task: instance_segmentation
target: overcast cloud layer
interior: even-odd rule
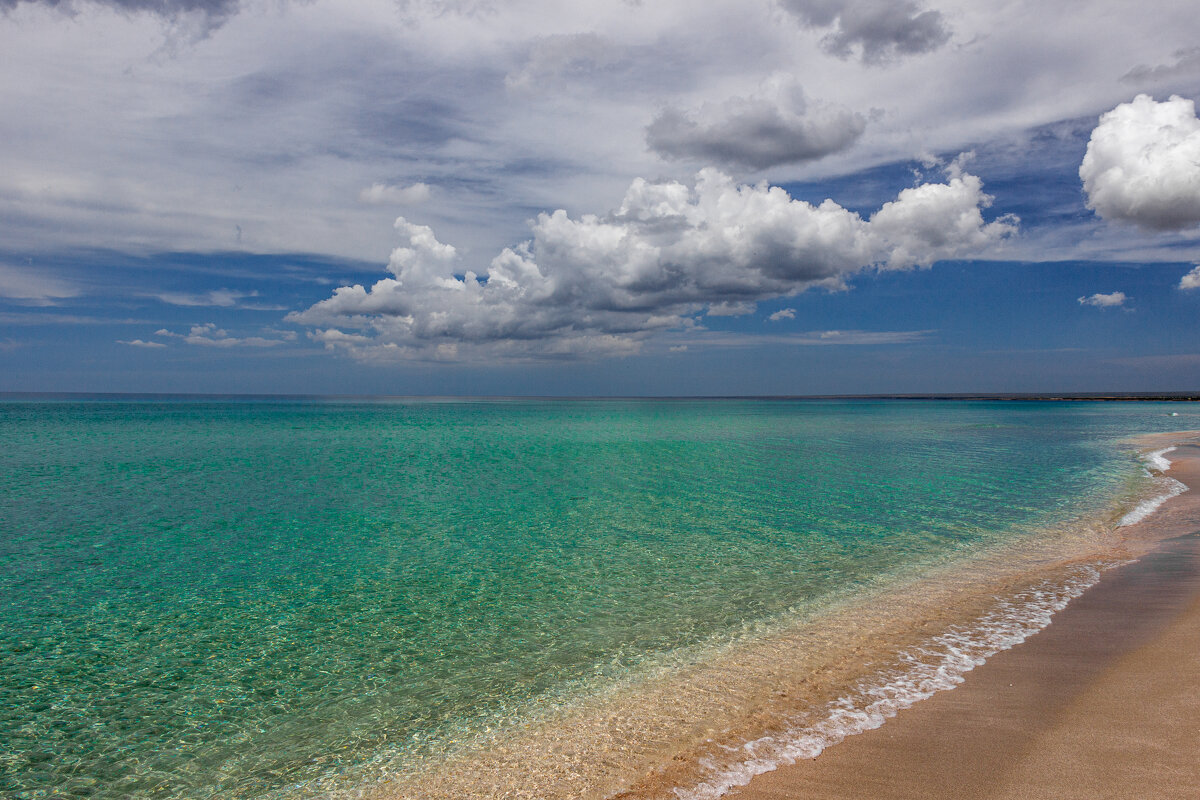
[[[578,215],[606,208],[635,176],[682,179],[709,165],[752,181],[818,180],[931,153],[948,155],[1060,120],[1099,116],[1141,91],[1190,97],[1200,86],[1200,63],[1191,57],[1200,26],[1187,4],[1093,2],[1084,13],[1072,5],[1023,1],[999,6],[956,0],[923,3],[882,0],[665,0],[639,4],[608,0],[579,5],[538,0],[486,3],[374,0],[343,2],[81,0],[65,3],[0,0],[7,12],[0,16],[0,237],[10,248],[35,251],[52,246],[319,253],[384,262],[392,246],[391,222],[400,211],[474,252],[494,252],[519,240],[527,219],[560,206]],[[197,13],[221,22],[200,39],[179,41],[170,18]]]

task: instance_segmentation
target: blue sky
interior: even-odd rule
[[[0,1],[0,391],[583,395],[1177,391],[1200,389],[1200,136],[1193,101],[1200,93],[1200,21],[1185,3],[1004,4],[859,0],[549,4],[421,0],[353,3],[174,0]]]

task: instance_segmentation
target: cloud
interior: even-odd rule
[[[495,14],[497,10],[495,0],[395,0],[395,4],[398,10],[412,22],[417,22],[424,16],[438,17],[449,16],[476,17],[481,16],[486,17]]]
[[[431,187],[425,183],[419,182],[406,186],[391,185],[380,183],[375,183],[361,191],[359,195],[360,202],[375,205],[415,205],[428,202],[432,195]]]
[[[210,322],[199,325],[192,326],[187,334],[179,334],[166,329],[159,329],[154,334],[158,336],[181,339],[188,344],[219,348],[240,347],[274,347],[295,340],[296,334],[290,331],[265,331],[275,335],[275,339],[258,336],[238,337],[230,336],[227,331]]]
[[[1179,288],[1187,290],[1200,288],[1200,263],[1189,272],[1182,277],[1179,284]]]
[[[783,343],[798,345],[836,345],[855,346],[908,344],[926,339],[933,331],[928,330],[900,331],[829,330],[824,331],[815,331],[784,338]]]
[[[0,312],[0,324],[13,325],[145,325],[148,321],[141,319],[101,317],[100,316],[17,312]]]
[[[160,342],[150,341],[146,341],[139,339],[135,339],[131,340],[115,340],[119,343],[140,348],[164,348],[167,346]]]
[[[1200,72],[1200,46],[1176,50],[1173,55],[1176,61],[1172,64],[1160,65],[1153,67],[1143,64],[1135,67],[1120,78],[1124,82],[1138,84],[1171,80],[1175,78],[1193,75]]]
[[[78,296],[80,292],[77,287],[29,268],[0,264],[0,298],[23,301],[37,304],[48,305],[57,300]]]
[[[419,180],[434,188],[420,219],[465,251],[493,253],[525,236],[525,220],[546,208],[603,209],[634,174],[678,178],[717,160],[674,166],[646,146],[646,126],[668,107],[706,133],[721,122],[700,113],[706,102],[719,110],[732,98],[773,103],[785,124],[796,109],[761,89],[776,73],[798,77],[814,99],[799,118],[817,120],[815,97],[867,116],[867,128],[849,149],[771,169],[777,183],[863,175],[853,191],[854,208],[875,208],[888,197],[868,170],[905,161],[921,150],[944,153],[1016,137],[1033,126],[1109,110],[1135,93],[1115,78],[1132,65],[1171,63],[1170,50],[1195,44],[1196,19],[1178,8],[1162,13],[1110,2],[1101,13],[1081,15],[1070,3],[895,3],[911,20],[935,8],[935,31],[954,28],[954,40],[927,56],[905,58],[897,69],[863,69],[859,42],[848,60],[829,57],[815,44],[826,34],[870,42],[868,53],[888,52],[888,42],[920,42],[920,36],[868,36],[855,20],[876,4],[792,2],[793,7],[828,24],[809,29],[775,3],[665,1],[634,6],[615,0],[549,7],[544,3],[411,2],[402,15],[391,0],[355,4],[278,2],[134,5],[124,7],[241,9],[200,46],[162,53],[162,16],[76,0],[72,19],[42,4],[0,0],[16,11],[0,15],[0,51],[23,68],[6,72],[0,90],[0,238],[9,252],[42,253],[71,250],[315,253],[384,262],[395,235],[372,209],[418,217],[401,206],[365,206],[359,196],[377,182],[402,189]],[[1011,156],[1012,169],[1042,172],[1037,141]],[[1092,237],[1064,235],[1085,249]],[[531,91],[506,91],[527,80]],[[837,191],[850,202],[848,180]]]
[[[833,28],[821,41],[825,51],[839,58],[846,59],[858,54],[864,64],[881,64],[898,56],[920,54],[936,50],[949,40],[951,33],[941,12],[934,10],[922,10],[919,4],[910,0],[782,0],[782,5],[808,27]]]
[[[406,242],[392,253],[387,277],[370,286],[342,286],[329,298],[286,318],[315,329],[310,337],[363,360],[481,360],[621,355],[636,352],[646,338],[663,331],[694,328],[700,314],[748,313],[759,300],[792,295],[813,287],[845,289],[847,278],[866,269],[897,270],[926,267],[939,259],[962,256],[993,245],[1016,230],[1013,218],[985,222],[980,210],[991,202],[978,178],[967,173],[906,189],[867,219],[828,200],[816,206],[790,197],[783,189],[766,184],[740,185],[714,168],[697,173],[695,184],[634,180],[617,210],[603,217],[587,214],[574,219],[563,210],[541,214],[531,223],[533,238],[494,257],[486,269],[462,267],[455,247],[438,241],[432,229],[399,218],[395,226]]]
[[[58,9],[68,14],[73,14],[83,7],[92,6],[107,8],[126,13],[146,13],[159,16],[178,30],[190,30],[196,37],[201,37],[219,27],[240,9],[241,0],[0,0],[0,9],[10,10],[22,5],[39,6]]]
[[[1166,102],[1156,102],[1149,95],[1141,94],[1129,103],[1123,103],[1101,116],[1099,124],[1093,131],[1079,171],[1087,198],[1087,206],[1106,219],[1129,222],[1144,228],[1163,231],[1184,229],[1200,224],[1200,119],[1196,118],[1194,101],[1173,95]]]
[[[508,73],[503,81],[509,90],[525,90],[532,89],[543,83],[577,75],[586,75],[612,65],[616,61],[611,43],[594,33],[552,35],[536,39],[530,47],[528,57],[521,68]]]
[[[1091,306],[1100,308],[1117,307],[1124,305],[1128,298],[1123,292],[1116,291],[1108,294],[1098,293],[1087,296],[1082,296],[1078,298],[1078,302],[1082,305]]]
[[[218,289],[198,294],[167,292],[146,295],[171,305],[190,307],[220,307],[231,308],[237,306],[240,300],[259,296],[257,291],[245,292],[227,289]]]
[[[795,319],[796,313],[796,309],[792,308],[785,308],[771,314],[768,319],[773,322],[780,321],[786,319],[790,320]]]
[[[755,303],[746,301],[722,301],[720,302],[710,303],[706,311],[706,315],[710,317],[734,317],[743,316],[751,314],[755,311]]]
[[[723,331],[701,330],[690,332],[684,335],[671,337],[669,341],[682,343],[668,348],[673,351],[680,347],[713,347],[736,348],[772,346],[872,346],[910,344],[926,340],[935,330],[887,331],[851,330],[838,330],[810,331],[784,335],[766,335]]]
[[[774,97],[734,97],[719,103],[704,104],[699,110],[690,112],[668,107],[659,112],[646,130],[646,141],[651,150],[668,159],[689,159],[722,166],[761,169],[783,164],[811,161],[848,148],[860,138],[867,124],[864,117],[845,108],[828,104],[807,102],[799,88],[794,86],[777,89]]]
[[[166,16],[190,13],[203,13],[208,15],[225,17],[237,11],[240,5],[240,0],[0,0],[0,8],[14,8],[21,4],[35,5],[70,10],[79,5],[96,5],[129,12],[148,12]]]

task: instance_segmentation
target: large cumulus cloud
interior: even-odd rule
[[[1087,205],[1106,219],[1126,221],[1151,230],[1179,230],[1200,224],[1200,123],[1192,100],[1173,95],[1166,102],[1157,102],[1148,95],[1142,94],[1102,115],[1098,125],[1093,131],[1079,171],[1087,198]]]
[[[698,173],[695,183],[633,181],[619,209],[607,215],[572,218],[563,210],[541,214],[532,224],[532,239],[498,254],[485,269],[461,266],[457,249],[438,240],[431,229],[399,218],[395,226],[406,242],[391,254],[388,276],[369,288],[359,285],[339,287],[330,298],[289,316],[289,321],[312,327],[312,338],[362,359],[483,359],[625,354],[636,351],[655,332],[696,326],[700,314],[723,315],[752,312],[756,301],[795,294],[811,287],[843,288],[848,277],[867,268],[908,269],[981,250],[1014,231],[1013,219],[984,220],[981,211],[990,201],[977,177],[953,171],[944,183],[928,183],[904,190],[867,220],[828,199],[817,206],[791,198],[783,189],[765,184],[741,185],[711,167]]]

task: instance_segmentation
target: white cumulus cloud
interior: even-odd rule
[[[1200,263],[1181,278],[1179,285],[1179,289],[1195,289],[1200,288]]]
[[[1089,296],[1082,296],[1078,298],[1078,302],[1082,305],[1104,308],[1111,307],[1116,307],[1124,305],[1128,298],[1123,292],[1118,291],[1110,293],[1096,293]]]
[[[1200,123],[1192,100],[1172,95],[1168,101],[1157,102],[1148,95],[1142,94],[1102,115],[1098,125],[1093,131],[1079,172],[1087,198],[1087,205],[1106,219],[1126,221],[1151,230],[1178,230],[1200,224]]]
[[[769,320],[774,322],[786,319],[795,319],[796,313],[796,309],[788,307],[790,308],[784,308],[769,315]]]
[[[532,238],[497,255],[486,267],[461,266],[457,249],[438,240],[432,229],[398,218],[396,228],[406,242],[390,256],[389,276],[370,286],[342,286],[328,299],[288,316],[288,321],[313,327],[311,338],[362,359],[479,359],[616,355],[636,352],[643,340],[657,332],[695,327],[699,315],[749,314],[759,300],[792,295],[812,287],[845,288],[847,278],[866,269],[907,269],[930,266],[936,260],[976,253],[1015,231],[1015,219],[1005,218],[986,223],[980,211],[991,202],[977,177],[956,172],[943,183],[928,183],[905,190],[867,219],[829,200],[817,205],[793,199],[779,186],[738,184],[715,168],[699,172],[694,183],[633,181],[618,209],[604,216],[586,214],[574,219],[563,210],[540,214],[532,224]]]

